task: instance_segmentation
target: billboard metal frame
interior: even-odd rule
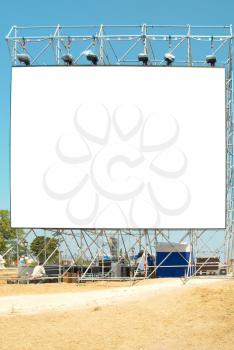
[[[234,198],[233,179],[233,67],[233,36],[232,25],[216,26],[176,25],[102,25],[52,26],[12,26],[6,38],[13,67],[25,63],[19,60],[19,54],[27,56],[28,64],[34,66],[67,65],[65,64],[79,65],[96,64],[87,59],[90,53],[96,56],[98,65],[142,65],[143,61],[139,59],[139,53],[148,57],[147,65],[156,66],[172,65],[177,66],[201,67],[209,65],[206,59],[207,55],[216,56],[216,66],[225,67],[226,97],[226,230],[182,230],[178,231],[170,230],[84,230],[60,230],[56,229],[43,231],[32,229],[25,230],[25,236],[17,238],[17,246],[21,245],[22,240],[30,242],[33,237],[40,235],[51,237],[58,237],[60,246],[59,265],[66,250],[72,261],[65,271],[68,272],[76,260],[93,262],[102,256],[102,266],[104,266],[103,255],[110,255],[110,237],[116,237],[118,244],[118,257],[122,256],[128,265],[130,263],[129,256],[135,254],[140,250],[154,255],[159,241],[169,242],[175,252],[177,250],[172,241],[182,242],[186,241],[191,247],[193,254],[187,262],[188,267],[184,282],[197,275],[194,260],[198,256],[206,256],[206,261],[199,267],[200,271],[209,261],[209,257],[217,256],[221,258],[221,264],[230,276],[233,276],[234,243],[233,224],[233,216],[234,212],[233,203]],[[175,57],[172,62],[165,61],[165,52]],[[103,267],[100,279],[110,279],[110,274],[106,275]],[[95,279],[84,271],[82,279]],[[73,62],[67,63],[64,59],[64,55],[69,55]],[[214,236],[222,238],[216,248]],[[44,246],[45,255],[44,264],[48,259]],[[131,279],[139,278],[135,272]],[[27,255],[32,254],[27,246]],[[156,269],[161,266],[154,266],[153,275]],[[6,255],[12,252],[11,246]],[[63,276],[64,272],[60,274],[60,281]],[[19,249],[17,248],[17,255],[19,259]],[[146,273],[143,278],[150,277]],[[38,259],[32,255],[33,260]]]

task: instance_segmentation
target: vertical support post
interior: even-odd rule
[[[147,54],[148,49],[147,48],[147,26],[148,25],[144,24],[142,26],[142,36],[143,40],[144,54]]]
[[[14,42],[13,57],[13,65],[16,65],[17,63],[17,39],[16,41],[17,33],[17,29],[15,25],[14,28],[14,38],[15,36]]]
[[[80,253],[81,269],[81,274],[83,274],[83,232],[84,231],[80,230]]]
[[[185,280],[189,278],[189,276],[191,276],[193,272],[192,265],[193,267],[193,240],[194,230],[191,229],[189,232],[189,243],[190,249],[189,260],[187,269],[186,273]]]
[[[142,244],[142,238],[141,229],[139,229],[139,252],[141,250]]]
[[[233,222],[233,216],[234,210],[233,206],[234,194],[234,187],[233,166],[234,166],[233,162],[234,158],[233,154],[234,150],[233,143],[233,73],[232,69],[233,49],[233,38],[232,25],[230,25],[230,32],[229,51],[228,70],[228,74],[227,78],[228,80],[228,85],[226,86],[228,98],[227,104],[228,120],[228,127],[227,132],[229,136],[227,151],[230,147],[229,158],[229,166],[230,172],[228,181],[229,185],[229,189],[227,188],[229,191],[229,198],[227,192],[227,201],[229,199],[229,205],[227,208],[228,211],[227,214],[228,238],[227,264],[229,263],[233,257],[234,241]]]
[[[47,245],[46,238],[46,230],[44,230],[44,261],[46,261],[47,257],[47,253],[46,249]]]
[[[231,138],[232,142],[231,149],[231,185],[230,183],[231,189],[231,206],[230,208],[231,212],[230,219],[230,223],[231,239],[230,246],[229,261],[231,261],[234,257],[234,224],[233,226],[234,220],[234,207],[233,203],[234,199],[234,176],[233,172],[234,168],[234,156],[233,131],[233,60],[233,34],[232,25],[230,25],[230,50],[229,54],[230,58],[229,66],[230,84],[230,111],[229,109],[230,116]]]
[[[146,279],[147,278],[148,270],[147,257],[148,253],[147,249],[144,249],[144,278]]]
[[[104,278],[104,248],[103,235],[104,233],[102,229],[101,231],[101,248],[102,246],[101,250],[101,254],[102,268],[102,278]]]
[[[234,194],[233,185],[233,130],[233,118],[232,114],[233,108],[233,82],[232,75],[233,77],[232,66],[232,57],[233,53],[232,40],[232,27],[230,24],[230,38],[229,43],[228,62],[225,80],[226,100],[225,102],[226,106],[226,144],[227,142],[226,151],[226,219],[225,242],[225,258],[224,262],[228,265],[233,256],[233,198]]]
[[[191,38],[191,25],[188,25],[187,38],[187,64],[188,66],[192,66],[192,53]]]
[[[103,40],[104,41],[103,37],[104,31],[104,27],[102,23],[100,26],[99,34],[98,32],[99,48],[99,61],[102,66],[104,63],[104,44]]]
[[[61,28],[59,24],[58,25],[56,31],[57,40],[56,41],[56,62],[59,66],[60,62],[60,30]]]
[[[61,283],[61,282],[62,278],[61,280],[62,275],[61,270],[61,248],[60,250],[61,243],[61,239],[59,234],[59,242],[58,246],[59,260],[59,277],[58,282]]]
[[[155,275],[155,277],[157,277],[156,274],[157,258],[157,250],[158,238],[157,229],[155,229],[154,236],[155,247],[154,252],[154,262],[155,260],[154,267],[154,271],[153,271]]]
[[[19,265],[20,267],[19,262],[19,240],[18,231],[17,234],[16,247],[17,253],[16,251],[17,255],[17,269],[19,273]],[[19,278],[18,280],[18,285],[19,283]]]

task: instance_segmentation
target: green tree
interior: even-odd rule
[[[22,236],[23,232],[23,230],[21,229],[15,229],[11,227],[10,220],[10,212],[7,210],[0,210],[0,233],[2,237],[6,240],[15,239],[17,235],[17,233]]]
[[[44,261],[53,253],[51,257],[48,262],[51,263],[58,263],[59,253],[58,249],[55,252],[56,246],[57,248],[59,243],[58,239],[52,237],[52,238],[41,236],[37,236],[32,242],[30,246],[31,251],[40,261]]]
[[[2,253],[3,254],[6,250],[6,242],[4,238],[1,234],[0,232],[0,253]]]
[[[0,254],[2,254],[8,250],[10,246],[14,247],[16,244],[16,240],[18,235],[19,241],[23,239],[24,233],[25,232],[21,229],[15,229],[11,227],[10,218],[10,212],[7,210],[0,210]]]

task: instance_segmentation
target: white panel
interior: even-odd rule
[[[156,251],[159,252],[189,252],[191,251],[191,247],[189,244],[185,243],[176,243],[172,242],[171,244],[167,242],[160,242],[157,244]]]
[[[156,67],[78,67],[14,67],[12,73],[11,138],[11,218],[13,227],[63,228],[203,228],[225,228],[225,70],[220,68]]]

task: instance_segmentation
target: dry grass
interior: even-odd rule
[[[1,350],[14,348],[14,350],[39,349],[49,350],[60,349],[71,350],[75,349],[102,350],[110,350],[114,349],[123,350],[172,350],[189,349],[214,350],[218,349],[227,350],[233,349],[234,331],[234,280],[215,283],[204,286],[197,286],[187,285],[181,288],[167,292],[163,291],[150,298],[117,305],[97,307],[90,309],[67,312],[44,313],[44,314],[22,316],[15,314],[13,309],[10,316],[1,317],[0,329],[1,339],[0,346]],[[69,292],[74,287],[69,284]],[[85,286],[83,290],[92,286]]]

